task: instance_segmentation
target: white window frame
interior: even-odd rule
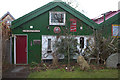
[[[59,12],[53,11],[55,12],[51,11],[49,13],[49,25],[65,25],[66,17],[66,13],[64,12]],[[51,14],[54,13],[64,14],[64,18],[63,23],[51,23]]]

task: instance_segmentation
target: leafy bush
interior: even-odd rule
[[[30,65],[30,67],[34,67],[38,66],[38,63],[34,62],[33,61]]]

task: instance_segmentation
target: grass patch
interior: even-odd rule
[[[118,70],[116,69],[106,69],[96,70],[84,71],[76,70],[72,72],[67,72],[60,69],[56,69],[54,70],[48,69],[50,70],[38,72],[34,72],[29,75],[28,78],[118,78]]]

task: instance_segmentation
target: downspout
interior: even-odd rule
[[[12,64],[12,36],[10,36],[10,64]]]
[[[103,26],[102,29],[104,33],[105,23],[105,16],[106,18],[105,14],[103,14],[104,16]]]
[[[10,61],[10,64],[12,64],[12,32],[11,28],[12,26],[10,24],[10,59],[9,57]]]

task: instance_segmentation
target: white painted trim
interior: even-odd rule
[[[14,34],[14,64],[16,64],[16,36]]]

